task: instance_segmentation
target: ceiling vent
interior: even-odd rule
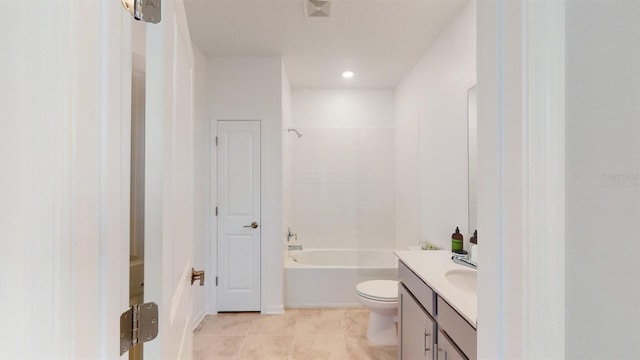
[[[330,17],[330,6],[331,0],[303,0],[305,7],[305,13],[306,17]]]

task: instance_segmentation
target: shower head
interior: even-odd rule
[[[296,133],[298,138],[301,138],[302,137],[302,133],[295,129],[291,128],[290,129],[289,127],[288,132],[294,132]]]

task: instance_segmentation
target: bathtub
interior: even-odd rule
[[[284,303],[286,307],[353,307],[360,306],[355,295],[355,286],[362,281],[378,279],[397,279],[397,260],[392,249],[375,250],[335,249],[311,249],[302,251],[284,251]]]

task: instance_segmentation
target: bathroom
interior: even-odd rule
[[[129,296],[144,288],[143,300],[159,303],[159,338],[144,345],[149,358],[192,358],[192,326],[226,316],[219,294],[227,279],[219,278],[225,254],[220,254],[220,219],[226,216],[220,182],[219,152],[229,142],[222,136],[225,126],[237,121],[260,131],[259,174],[259,214],[238,224],[246,238],[259,236],[260,249],[244,248],[235,255],[258,254],[258,264],[230,263],[238,269],[259,269],[256,291],[259,300],[241,313],[243,337],[259,330],[278,343],[262,319],[277,319],[284,328],[314,309],[285,307],[284,265],[290,244],[311,253],[313,247],[330,248],[333,236],[351,247],[382,246],[372,228],[386,234],[388,214],[370,206],[388,201],[387,193],[338,199],[351,225],[320,211],[309,213],[323,221],[346,226],[324,240],[296,205],[325,205],[305,191],[300,181],[336,181],[331,172],[309,173],[293,150],[303,148],[321,131],[331,132],[331,146],[347,146],[332,123],[299,120],[301,91],[344,90],[346,80],[357,90],[393,91],[393,135],[393,232],[388,246],[404,256],[437,252],[399,250],[427,240],[446,249],[454,226],[460,226],[466,240],[472,225],[464,224],[463,187],[454,190],[453,182],[465,178],[454,157],[460,143],[447,122],[449,101],[464,103],[458,96],[441,98],[460,74],[451,72],[436,88],[425,85],[419,78],[440,79],[440,68],[465,60],[453,21],[464,4],[437,23],[424,11],[423,24],[442,26],[425,44],[394,84],[369,84],[374,76],[398,70],[391,66],[373,73],[344,50],[345,58],[330,73],[315,71],[306,73],[333,83],[321,87],[302,81],[282,43],[291,38],[304,38],[308,50],[322,49],[328,39],[344,44],[344,29],[332,26],[315,42],[282,19],[293,14],[312,28],[321,27],[322,19],[306,20],[300,1],[164,0],[159,24],[137,23],[120,2],[7,2],[3,7],[4,59],[2,142],[3,146],[2,206],[3,278],[5,308],[29,310],[8,312],[2,330],[8,358],[116,358],[123,349],[116,323],[129,312]],[[640,5],[636,0],[477,1],[476,20],[479,134],[478,221],[482,246],[478,276],[479,358],[640,359],[635,308],[640,302],[637,255],[640,245],[634,230],[640,216],[639,95]],[[145,151],[144,243],[129,247],[131,196],[131,54],[146,48]],[[453,2],[449,1],[375,1],[333,0],[335,17],[326,19],[333,26],[350,4],[355,15],[349,27],[360,31],[370,18],[364,10],[389,16],[366,34],[376,42],[410,21],[383,6]],[[346,308],[325,308],[317,317],[327,323],[353,320]],[[390,164],[379,161],[349,173],[372,176],[378,189],[387,184],[374,171]],[[255,37],[277,34],[283,42],[254,41],[245,52],[233,36]],[[149,35],[142,45],[131,42],[132,23],[141,24]],[[131,288],[128,277],[138,267],[144,247],[144,280]],[[231,49],[223,53],[206,46],[206,38],[221,38]],[[302,348],[318,344],[314,326],[307,326]],[[394,46],[376,46],[371,55],[396,55]],[[242,342],[230,335],[218,344],[226,350]],[[215,31],[218,24],[240,23],[236,32]],[[370,128],[360,124],[344,130],[368,135]],[[205,271],[202,287],[188,276]],[[312,53],[301,62],[312,65],[319,58]],[[349,81],[340,76],[347,68],[356,74]],[[380,100],[380,108],[390,110],[389,101]],[[359,223],[368,216],[380,224]],[[38,337],[32,337],[33,323],[38,323]],[[245,17],[255,28],[241,25]]]
[[[468,234],[474,230],[468,228],[467,109],[467,92],[476,83],[475,64],[475,3],[462,1],[451,14],[449,24],[433,37],[433,42],[397,86],[388,85],[381,88],[362,88],[364,74],[354,67],[355,78],[343,80],[337,72],[335,89],[291,86],[286,66],[279,57],[220,56],[214,57],[196,56],[196,71],[199,60],[206,71],[206,98],[201,100],[212,122],[209,132],[212,138],[216,136],[215,119],[236,120],[262,119],[262,243],[275,244],[273,227],[278,225],[278,249],[271,245],[262,249],[264,278],[269,284],[263,294],[263,306],[282,306],[281,294],[276,289],[282,288],[276,275],[282,271],[282,248],[287,246],[287,228],[297,234],[297,242],[307,249],[405,249],[426,240],[441,248],[449,248],[448,239],[456,225]],[[212,206],[217,205],[216,188],[216,184],[211,185]],[[215,184],[215,157],[210,165]],[[192,35],[198,45],[199,34],[192,30]],[[298,130],[302,136],[289,132],[289,128]],[[212,229],[217,227],[215,218]]]
[[[217,195],[220,190],[217,173],[219,153],[224,146],[220,125],[224,121],[261,120],[261,221],[260,306],[250,309],[265,314],[287,314],[286,308],[354,308],[360,306],[354,293],[357,282],[374,279],[397,279],[397,262],[392,250],[405,250],[427,241],[439,248],[449,249],[451,232],[458,226],[464,233],[468,248],[469,228],[468,165],[468,92],[476,83],[476,58],[475,1],[461,1],[428,45],[396,85],[367,86],[366,71],[350,68],[356,74],[350,79],[341,77],[342,70],[337,73],[334,88],[292,85],[289,75],[291,71],[279,56],[205,56],[194,49],[196,68],[205,69],[207,80],[199,85],[207,95],[196,100],[196,109],[201,103],[211,127],[198,135],[219,139],[219,146],[211,146],[211,208],[219,207],[220,216],[224,213]],[[360,250],[346,267],[329,264],[328,268],[308,268],[288,256],[300,252],[286,250],[291,245],[301,245],[304,253],[315,249]],[[227,266],[220,256],[224,251],[214,242],[196,244],[194,263],[204,269],[209,257],[209,271],[219,276],[220,285],[225,282],[218,270]],[[209,289],[205,304],[194,304],[196,322],[207,314],[240,310],[226,307],[220,287]],[[364,250],[386,250],[383,269],[365,266]],[[221,217],[212,216],[211,233],[218,231]],[[196,44],[199,34],[191,32]]]
[[[392,250],[415,247],[426,241],[442,249],[450,249],[450,235],[457,226],[463,231],[468,249],[469,228],[468,165],[468,92],[476,83],[476,62],[475,2],[459,1],[449,8],[446,22],[440,21],[438,30],[432,32],[430,42],[401,76],[398,84],[388,80],[374,83],[367,79],[367,71],[356,67],[342,68],[334,74],[333,87],[315,87],[311,80],[293,85],[289,76],[296,71],[278,56],[205,56],[194,48],[197,75],[199,67],[208,80],[201,85],[207,97],[196,98],[196,108],[204,107],[211,127],[203,133],[221,141],[211,147],[211,209],[218,207],[222,216],[218,168],[219,150],[224,147],[220,124],[226,121],[260,120],[261,156],[260,249],[260,305],[249,309],[266,314],[281,314],[288,308],[339,308],[360,306],[354,294],[355,284],[363,280],[397,278],[397,262]],[[347,269],[325,268],[311,270],[289,256],[300,251],[287,251],[290,245],[302,246],[302,253],[320,249],[356,250]],[[219,244],[222,234],[217,241],[196,243],[196,264],[210,264],[207,270],[217,275],[221,285],[225,280],[218,270],[227,266]],[[226,307],[219,287],[210,291],[204,303],[195,303],[195,320],[211,313],[241,310]],[[382,273],[365,265],[364,251],[385,250]],[[195,45],[204,40],[201,29],[191,30]],[[216,233],[222,219],[214,216],[209,232]],[[198,23],[198,14],[191,13],[187,3],[187,15]],[[342,70],[352,70],[353,78],[343,78]],[[250,268],[243,263],[237,268]]]
[[[222,15],[210,15],[187,2],[186,7],[194,43],[197,124],[197,146],[209,148],[208,169],[211,178],[208,231],[194,243],[194,266],[216,276],[220,267],[217,230],[220,218],[213,215],[219,205],[214,138],[219,135],[216,122],[230,120],[261,120],[261,175],[260,232],[261,236],[259,306],[252,308],[264,314],[284,314],[288,299],[284,266],[289,228],[297,236],[290,239],[305,249],[342,247],[406,249],[426,240],[441,248],[449,248],[452,230],[459,226],[468,241],[471,230],[468,223],[467,116],[467,93],[476,82],[483,84],[474,71],[484,69],[488,79],[499,78],[485,59],[493,54],[488,46],[490,35],[475,33],[475,28],[493,32],[493,15],[474,8],[474,3],[464,3],[441,24],[442,28],[395,85],[369,86],[367,72],[346,59],[336,64],[334,73],[310,73],[310,78],[295,84],[295,64],[255,43],[253,52],[236,52],[232,49],[212,57],[216,50],[202,45],[210,38],[226,38],[230,33],[213,33],[208,24],[196,29],[195,24],[230,23]],[[522,283],[527,267],[554,260],[555,267],[564,268],[563,238],[551,236],[536,240],[535,247],[520,237],[525,220],[511,218],[519,208],[527,208],[527,198],[511,188],[524,189],[520,165],[527,140],[517,127],[508,127],[503,134],[494,129],[498,116],[491,112],[484,118],[492,122],[479,137],[484,140],[484,192],[477,194],[482,210],[478,223],[503,224],[501,229],[484,226],[480,236],[480,261],[487,259],[478,280],[484,293],[485,330],[502,328],[498,320],[510,312],[523,312],[526,304],[548,304],[549,294],[541,290],[550,285],[554,291],[553,307],[544,306],[544,318],[564,315],[564,280],[557,281],[554,272],[536,272],[536,282]],[[311,152],[304,158],[294,151],[307,151],[311,146],[348,148],[361,144],[369,134],[385,128],[376,150],[389,146],[379,158],[371,159],[370,168],[348,168],[349,158],[319,158]],[[364,97],[375,98],[376,115],[363,125],[362,117],[371,116],[354,101],[347,104],[350,114],[340,113],[319,119],[325,110],[309,110],[317,104]],[[212,286],[194,300],[195,324],[207,314],[221,313],[220,288]],[[503,340],[494,338],[490,330],[477,335],[479,345],[497,352],[502,341],[517,349],[524,346],[517,332],[505,332]],[[361,184],[358,175],[370,171],[376,184],[365,183],[360,192],[338,193]],[[252,12],[244,2],[243,15],[256,24],[265,24],[264,14]],[[563,195],[554,196],[532,190],[525,195],[532,199],[540,198],[552,204],[554,198],[563,199]],[[313,227],[310,219],[342,227],[334,233]],[[347,167],[346,176],[356,176],[354,184],[349,178],[337,179],[329,166]],[[519,104],[520,93],[508,90],[504,96],[513,104]],[[553,332],[545,331],[545,339],[563,339],[562,327]],[[508,49],[509,61],[514,61],[522,46],[518,43]],[[507,317],[507,327],[521,329],[522,319]],[[557,176],[537,175],[542,180],[559,179],[556,187],[563,183],[564,173],[560,171]],[[337,203],[332,211],[327,211],[320,194]],[[287,11],[283,5],[264,10],[273,16]],[[324,163],[327,169],[306,167],[304,163],[311,160]],[[588,336],[578,330],[587,326],[572,326],[573,339]],[[314,87],[311,78],[331,81],[330,86]],[[560,158],[554,147],[545,147],[548,159]],[[383,178],[385,166],[393,169],[391,185]],[[505,307],[491,308],[502,292]],[[344,70],[352,70],[356,75],[350,80],[340,77]],[[525,113],[525,109],[509,109],[512,119]],[[380,190],[373,199],[364,195],[374,187]],[[317,60],[312,52],[303,62],[312,64]],[[317,193],[311,194],[308,183],[318,184]],[[601,169],[606,173],[627,173],[616,169]],[[567,258],[567,264],[577,262],[573,252]],[[584,22],[579,11],[573,8],[573,16]],[[485,41],[485,47],[476,49],[476,41]],[[494,143],[503,145],[498,151],[488,146]],[[593,235],[583,234],[595,247]],[[338,38],[340,33],[330,32],[326,36]],[[530,163],[528,170],[536,175],[536,168]],[[356,277],[363,275],[364,269],[356,269]],[[345,88],[345,83],[365,85]],[[391,163],[385,163],[390,153],[394,154]],[[389,208],[386,190],[392,194]],[[482,273],[498,275],[482,279]],[[354,150],[348,157],[363,155]],[[252,35],[238,30],[240,37]],[[572,351],[580,353],[580,347],[574,345]],[[588,272],[581,263],[576,269]],[[523,286],[540,291],[523,291]],[[275,26],[274,32],[288,30]],[[483,235],[493,240],[483,243]],[[606,190],[592,188],[595,194]],[[552,54],[564,52],[550,48]],[[301,204],[312,210],[303,212]],[[509,202],[498,203],[501,196]],[[475,23],[484,18],[484,26]],[[388,239],[378,235],[391,233]],[[503,173],[498,166],[508,166]],[[326,191],[319,187],[325,181]],[[534,258],[542,253],[545,259]],[[591,149],[584,143],[583,151]],[[513,294],[527,294],[525,298]]]
[[[477,1],[477,72],[479,116],[479,223],[482,247],[478,277],[479,354],[483,358],[639,359],[636,307],[640,302],[637,255],[640,249],[634,230],[640,216],[639,71],[640,38],[639,3],[633,0],[571,1]],[[8,358],[116,358],[121,350],[116,321],[128,304],[129,244],[129,146],[132,19],[120,2],[18,2],[3,5],[4,61],[2,141],[3,149],[2,203],[3,277],[5,308],[30,310],[8,312],[3,331]],[[231,38],[235,33],[213,32],[216,24],[249,18],[260,34],[282,31],[284,40],[299,34],[277,21],[291,4],[298,3],[294,12],[301,17],[301,3],[292,0],[248,1],[184,0],[188,20],[180,0],[164,0],[162,22],[148,25],[147,60],[147,88],[149,131],[148,167],[145,222],[144,301],[156,301],[162,310],[160,337],[144,346],[152,358],[190,358],[191,330],[206,314],[218,314],[218,196],[215,140],[218,119],[262,121],[261,215],[255,233],[261,233],[259,311],[265,314],[285,314],[283,266],[289,227],[308,250],[314,235],[292,207],[294,198],[292,146],[304,146],[314,129],[293,117],[297,89],[319,89],[295,81],[293,66],[281,52],[265,50],[261,41],[250,44],[254,51],[214,56],[194,27],[199,14],[209,37]],[[449,186],[460,177],[443,159],[455,155],[456,136],[426,120],[449,117],[438,95],[457,79],[457,73],[431,89],[408,77],[403,86],[376,86],[372,89],[394,89],[393,249],[427,240],[446,246],[454,224],[463,228],[465,215],[445,216],[464,207],[455,197],[465,190]],[[308,74],[337,81],[346,67],[354,71],[353,85],[371,78],[365,67],[339,62],[333,74],[321,73],[312,55],[304,61],[315,69]],[[449,62],[422,49],[412,66],[425,55],[416,77],[440,78],[428,65]],[[213,4],[245,6],[237,16],[207,14]],[[378,5],[437,3],[433,1],[371,1],[367,10],[379,11]],[[189,283],[190,266],[207,274],[203,287]],[[383,20],[370,38],[382,38],[392,26]],[[362,5],[362,0],[335,0],[336,9],[348,3]],[[424,168],[436,155],[444,166]],[[392,54],[389,48],[378,46],[374,55]],[[327,37],[340,42],[342,33],[326,32]],[[353,241],[366,243],[360,227]],[[320,48],[324,41],[308,42],[308,48]],[[185,87],[191,71],[193,95]],[[366,15],[353,24],[356,30],[367,20]],[[252,232],[255,220],[240,224]],[[39,335],[32,337],[33,323],[38,323]],[[302,138],[287,130],[299,128]],[[429,186],[443,188],[432,194]]]

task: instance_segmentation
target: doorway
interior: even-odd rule
[[[218,216],[217,238],[218,242],[217,260],[218,268],[218,312],[241,311],[261,311],[261,228],[260,224],[261,174],[261,136],[260,121],[221,121],[217,121],[217,132],[218,202],[217,210]]]
[[[145,199],[145,119],[146,73],[145,54],[137,52],[145,40],[145,28],[135,23],[132,28],[133,36],[133,41],[138,46],[132,53],[131,100],[131,150],[130,173],[130,241],[129,306],[144,303],[144,247],[145,239],[144,235]],[[129,350],[129,360],[139,360],[143,358],[143,344],[141,342]]]

